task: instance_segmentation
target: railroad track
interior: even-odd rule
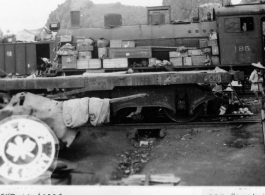
[[[208,125],[206,126],[214,125],[235,124],[246,124],[257,123],[261,123],[261,120],[240,120],[236,121],[220,121],[202,122],[198,122],[180,123],[176,123],[172,122],[168,123],[129,123],[131,124],[126,123],[116,124],[110,126],[115,126],[120,127],[125,126],[129,127],[127,126],[135,127],[133,126],[140,127],[138,126],[147,127],[154,127],[177,126],[186,126],[184,127],[191,126],[203,126]]]
[[[165,122],[145,123],[147,122],[135,123],[123,123],[109,124],[104,126],[96,127],[95,127],[91,125],[86,126],[86,127],[91,128],[96,128],[123,129],[153,129],[172,128],[176,127],[179,128],[188,128],[196,126],[212,126],[233,125],[250,124],[261,123],[261,119],[258,117],[256,117],[252,119],[242,119],[231,121],[197,121],[185,123]]]
[[[199,117],[195,121],[184,123],[178,123],[167,120],[158,120],[164,117],[154,119],[154,122],[123,122],[112,124],[112,126],[171,126],[169,125],[178,126],[184,126],[203,125],[210,125],[235,124],[259,123],[261,123],[261,119],[260,115],[257,114],[253,115],[227,115],[211,116],[203,115]]]

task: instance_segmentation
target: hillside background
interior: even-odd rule
[[[122,20],[123,25],[144,24],[146,23],[146,8],[141,6],[131,6],[123,5],[119,3],[105,4],[95,4],[89,0],[66,0],[64,4],[59,5],[57,9],[50,13],[46,26],[52,21],[58,19],[61,23],[61,28],[66,28],[70,27],[70,11],[75,10],[80,10],[81,14],[81,27],[104,27],[104,15],[111,13],[117,13],[122,15],[123,21]]]
[[[138,6],[131,6],[123,5],[119,3],[105,4],[95,4],[89,0],[66,0],[64,4],[59,5],[57,9],[52,12],[49,16],[46,26],[52,21],[60,20],[61,24],[61,28],[65,29],[70,27],[70,11],[75,10],[81,10],[81,27],[104,27],[104,15],[111,13],[117,13],[122,15],[123,21],[122,20],[123,25],[147,24],[146,7]],[[193,17],[198,16],[198,6],[207,3],[221,3],[222,5],[222,0],[163,0],[163,5],[170,5],[172,10],[172,20],[189,20]],[[259,2],[259,0],[242,0],[242,3],[252,3]]]

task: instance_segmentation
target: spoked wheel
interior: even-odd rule
[[[198,117],[200,113],[201,113],[203,109],[203,105],[199,105],[199,106],[194,109],[196,110],[193,110],[193,114],[192,115],[188,114],[178,113],[178,110],[175,114],[172,110],[165,108],[164,109],[165,114],[172,120],[176,122],[181,123],[189,122],[193,120]]]
[[[59,148],[59,141],[48,125],[38,119],[31,116],[11,116],[0,121],[0,132],[2,136],[0,146],[0,165],[1,173],[0,178],[5,184],[41,184],[44,182],[48,182],[50,175],[54,169],[54,163],[56,162]]]

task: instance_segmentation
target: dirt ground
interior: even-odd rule
[[[181,179],[179,185],[184,186],[265,186],[265,154],[261,124],[256,124],[240,125],[235,125],[189,126],[181,126],[164,128],[166,133],[164,138],[159,137],[155,138],[146,137],[139,140],[135,139],[131,139],[134,134],[133,128],[128,126],[112,127],[113,126],[101,127],[82,127],[80,135],[70,147],[61,151],[59,157],[77,163],[77,167],[67,180],[62,180],[57,184],[80,185],[108,185],[110,180],[119,180],[132,174],[165,174],[172,173]],[[142,141],[147,141],[149,145],[144,145]]]

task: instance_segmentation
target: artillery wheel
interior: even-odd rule
[[[174,113],[172,110],[165,108],[164,109],[165,114],[172,120],[178,123],[182,123],[189,122],[193,120],[198,117],[200,113],[201,113],[203,109],[203,105],[201,105],[197,106],[193,111],[193,115],[187,114],[182,115],[177,113],[179,112]]]
[[[0,132],[1,136],[0,151],[0,169],[2,170],[0,174],[0,180],[7,184],[30,184],[33,182],[40,183],[47,180],[54,169],[53,165],[57,158],[59,142],[55,135],[49,127],[48,125],[38,119],[31,116],[26,116],[12,116],[0,121]]]

